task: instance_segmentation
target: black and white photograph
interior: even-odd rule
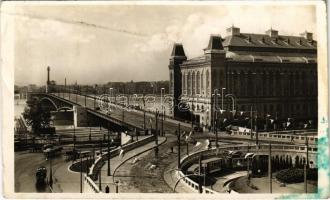
[[[37,2],[4,2],[1,7],[1,49],[3,94],[1,107],[2,125],[2,161],[3,169],[2,182],[5,198],[55,198],[62,193],[67,193],[62,198],[114,198],[154,198],[244,198],[248,196],[287,199],[309,198],[318,199],[329,198],[329,191],[328,98],[326,19],[325,5],[324,1],[283,1],[279,2],[265,1],[260,2],[248,1],[176,2],[158,1],[68,2]]]

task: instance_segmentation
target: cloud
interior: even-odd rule
[[[202,49],[206,47],[211,34],[219,34],[224,38],[226,35],[226,29],[232,25],[240,28],[242,32],[259,33],[263,33],[270,28],[278,29],[279,34],[288,35],[298,35],[306,29],[307,30],[315,32],[316,28],[315,17],[315,9],[311,6],[294,7],[290,6],[285,7],[281,6],[224,6],[227,12],[215,11],[207,13],[194,13],[189,15],[186,20],[181,22],[175,21],[167,25],[163,32],[154,34],[145,41],[137,43],[134,46],[142,52],[155,52],[155,53],[170,49],[175,42],[182,42],[187,55],[191,57],[199,55],[203,53]]]
[[[162,6],[154,7],[144,6],[130,7],[123,15],[122,7],[95,7],[93,11],[89,6],[83,9],[65,7],[67,12],[62,11],[63,7],[48,7],[48,10],[36,8],[28,15],[45,16],[41,18],[25,16],[16,16],[16,29],[15,80],[44,84],[45,67],[49,65],[52,69],[52,79],[62,81],[64,76],[71,80],[76,80],[81,83],[102,83],[110,81],[147,80],[168,80],[168,63],[173,43],[178,42],[182,43],[188,58],[202,55],[211,34],[220,34],[222,38],[226,36],[226,29],[233,24],[241,29],[241,32],[263,33],[272,26],[282,34],[297,35],[306,29],[315,33],[316,28],[315,9],[311,6],[233,6],[226,6],[174,6],[170,7]],[[26,78],[26,74],[32,72],[33,76]],[[24,7],[22,12],[29,13]],[[138,36],[133,33],[143,33]]]

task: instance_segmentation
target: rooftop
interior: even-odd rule
[[[298,36],[293,36],[279,35],[279,31],[272,29],[265,31],[265,34],[241,33],[239,28],[233,26],[227,29],[227,35],[224,39],[219,35],[211,35],[209,41],[207,48],[203,49],[205,53],[226,53],[226,59],[230,61],[251,62],[277,62],[281,63],[285,62],[302,63],[316,63],[317,61],[316,57],[317,43],[313,38],[313,34],[306,31]],[[207,60],[204,53],[204,55],[189,59],[183,63],[185,64],[196,64],[205,62]]]

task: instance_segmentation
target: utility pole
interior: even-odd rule
[[[306,134],[305,138],[306,154],[306,159],[304,165],[304,189],[305,193],[309,192],[307,190],[307,173],[308,159],[309,159],[308,156],[308,139]]]
[[[164,112],[166,111],[163,111],[161,115],[161,135],[164,136],[164,124],[163,126],[164,122]]]
[[[202,173],[201,174],[202,166],[202,154],[200,154],[199,159],[199,174],[198,178],[199,176],[198,180],[199,184],[198,182],[199,189],[199,193],[202,193],[203,192],[202,185],[202,177],[201,179]]]
[[[50,170],[49,175],[50,173],[49,183],[49,185],[52,189],[53,187],[51,186],[53,186],[52,171],[52,160],[51,155],[49,152],[48,154],[50,166]]]
[[[108,154],[108,162],[107,175],[110,176],[111,175],[110,166],[111,168],[110,161],[110,135],[109,122],[108,125],[108,143],[107,147],[109,148],[107,148]]]
[[[94,96],[94,111],[96,107],[96,91],[95,89]]]
[[[268,166],[269,181],[269,188],[271,194],[272,192],[272,174],[271,159],[271,143],[269,143],[269,151]]]
[[[256,112],[255,121],[255,125],[256,139],[256,145],[258,146],[259,145],[258,136],[258,126],[257,119],[258,115],[257,117],[257,110]]]
[[[99,171],[99,190],[102,191],[102,187],[101,176],[101,168]]]
[[[100,139],[100,150],[99,148],[100,152],[100,156],[102,156],[102,139]]]
[[[146,127],[146,117],[145,104],[145,95],[143,92],[143,106],[144,104],[143,111],[143,117],[144,121],[143,128],[145,131]]]
[[[156,128],[155,133],[155,144],[156,146],[155,151],[155,155],[157,159],[158,157],[158,149],[159,151],[158,146],[158,111],[156,111],[155,116],[155,121],[156,119],[155,123],[156,123],[155,127],[156,125],[155,130]]]
[[[74,130],[73,141],[73,149],[75,153],[75,146],[76,140],[75,129],[75,125],[72,127],[74,127],[73,132]]]
[[[83,184],[82,181],[82,169],[83,171],[82,166],[83,162],[82,164],[82,159],[81,150],[80,153],[80,193],[84,192],[81,190],[83,190],[82,185]]]
[[[78,101],[77,97],[78,93],[78,92],[77,88],[78,90],[77,83],[76,81],[76,85],[74,86],[76,86],[75,90],[76,94],[76,105]]]
[[[252,132],[253,128],[253,114],[252,107],[251,105],[250,117],[251,121],[250,119],[251,123],[250,131],[251,135],[250,133],[251,142],[253,138],[253,137],[252,133],[253,135],[253,130]]]
[[[178,143],[178,170],[182,169],[181,168],[180,159],[181,161],[180,154],[180,150],[181,152],[180,146],[181,148],[180,139],[181,135],[180,134],[180,122],[178,125],[177,139]]]

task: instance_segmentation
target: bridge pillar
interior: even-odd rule
[[[81,106],[73,106],[74,114],[74,126],[77,127],[87,127],[88,125],[88,123],[87,112],[85,108]]]

